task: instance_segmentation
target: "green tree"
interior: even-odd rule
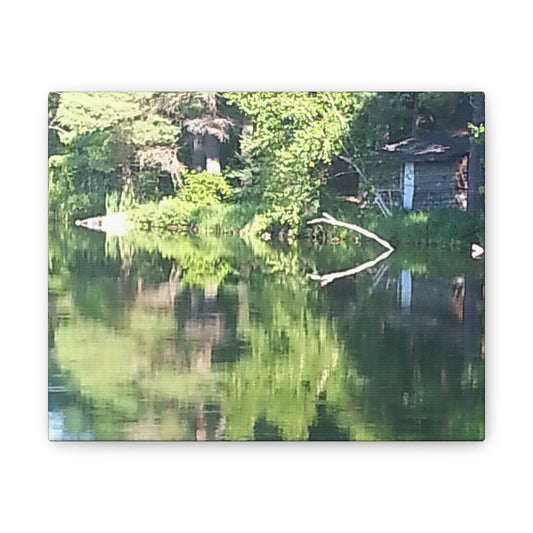
[[[82,201],[82,209],[103,210],[107,194],[117,191],[121,208],[132,203],[137,191],[142,189],[139,170],[165,171],[169,173],[175,186],[179,183],[182,164],[177,160],[176,145],[180,130],[167,118],[156,112],[154,93],[137,93],[89,92],[85,93],[67,92],[59,94],[55,111],[49,122],[49,129],[57,133],[65,153],[61,155],[51,154],[49,180],[51,205],[60,211],[65,211],[71,215],[74,211],[65,199],[77,194]]]
[[[317,213],[319,208],[319,192],[326,180],[325,172],[335,154],[341,153],[343,140],[349,131],[350,125],[367,97],[367,93],[283,92],[224,93],[229,104],[234,104],[244,113],[251,126],[251,132],[242,139],[241,150],[248,158],[259,162],[258,192],[261,199],[261,216],[255,226],[257,230],[298,232],[306,218]]]
[[[379,151],[384,144],[396,142],[408,137],[435,131],[451,131],[459,129],[465,129],[468,117],[468,94],[461,92],[379,92],[371,95],[353,122],[351,136],[353,140],[354,148],[362,152]]]

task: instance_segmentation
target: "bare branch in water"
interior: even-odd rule
[[[323,217],[312,220],[308,222],[309,225],[319,223],[325,223],[336,226],[345,227],[349,229],[353,230],[365,236],[374,240],[383,246],[390,251],[394,251],[393,247],[390,243],[371,232],[357,225],[339,221],[327,213],[323,212]]]
[[[315,281],[319,281],[320,287],[323,287],[337,279],[349,276],[354,275],[374,266],[385,259],[393,253],[394,249],[389,249],[373,260],[369,261],[350,269],[344,271],[334,272],[322,275],[308,274],[309,278]]]
[[[386,251],[373,260],[364,263],[348,270],[330,273],[322,275],[308,274],[308,277],[318,282],[322,288],[336,279],[349,276],[354,275],[374,266],[385,259],[395,251],[392,245],[377,235],[357,225],[339,221],[324,211],[322,217],[309,221],[308,224],[324,223],[336,226],[345,227],[360,233],[365,236],[374,240],[386,248]]]

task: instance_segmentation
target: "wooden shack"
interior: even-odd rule
[[[379,153],[367,165],[368,173],[383,199],[394,205],[399,205],[408,210],[417,210],[451,206],[466,210],[467,204],[467,174],[469,145],[468,132],[460,131],[452,134],[446,133],[428,135],[421,137],[411,137],[395,143],[385,145]]]

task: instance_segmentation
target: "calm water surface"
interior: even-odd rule
[[[277,247],[261,242],[245,242],[237,238],[155,236],[143,234],[119,238],[80,228],[52,230],[49,237],[49,434],[51,440],[479,440],[484,438],[484,264],[461,254],[438,250],[401,250],[362,273],[321,287],[307,275],[346,270],[378,256],[383,250],[370,244]]]

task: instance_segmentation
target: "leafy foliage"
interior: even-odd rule
[[[179,197],[185,201],[201,206],[214,205],[231,198],[232,191],[222,174],[214,174],[204,171],[198,173],[193,170],[184,173],[184,186],[179,192]]]
[[[189,228],[193,221],[199,231],[261,236],[292,242],[298,234],[317,240],[325,237],[321,228],[306,228],[305,222],[332,203],[326,186],[331,163],[339,154],[351,161],[366,191],[373,193],[372,176],[365,176],[365,156],[388,142],[396,141],[416,131],[465,127],[469,96],[465,93],[242,92],[213,93],[178,92],[170,93],[51,93],[49,109],[50,138],[49,183],[49,217],[64,220],[131,208],[133,219],[152,228]],[[363,212],[355,206],[338,206],[332,210],[343,218],[363,223],[365,217],[373,227],[390,225],[389,236],[404,232],[403,239],[419,242],[447,239],[447,230],[457,229],[461,234],[455,240],[464,241],[465,229],[454,224],[426,226],[399,211],[394,221],[379,221],[381,216],[371,208]],[[194,147],[190,136],[215,138],[224,144],[226,152],[222,174],[189,171],[180,160],[191,163],[191,151],[208,149]],[[470,128],[475,139],[483,143],[484,124]],[[352,238],[346,231],[328,229],[326,234],[342,239]],[[437,231],[438,236],[423,236],[424,228]],[[240,132],[240,146],[235,143]]]
[[[478,126],[472,123],[468,123],[468,128],[470,132],[470,133],[477,143],[482,144],[484,143],[485,139],[485,127],[484,123],[483,123]]]
[[[54,155],[49,158],[48,165],[49,211],[51,218],[58,220],[66,221],[69,217],[75,218],[79,217],[92,210],[98,212],[100,206],[98,197],[96,191],[85,189],[79,185],[80,179],[76,171],[75,163],[71,155]]]
[[[62,172],[56,172],[59,167],[57,158],[52,165],[56,169],[52,185],[57,189],[62,189],[63,196],[81,194],[87,201],[76,209],[66,201],[53,201],[54,213],[64,218],[77,216],[80,212],[86,216],[104,212],[106,195],[117,191],[123,196],[120,205],[130,204],[138,189],[146,189],[143,183],[143,174],[138,174],[136,183],[131,183],[131,166],[139,163],[137,151],[142,148],[146,155],[148,148],[171,149],[175,147],[178,131],[168,118],[158,115],[154,110],[153,93],[114,93],[110,92],[94,93],[82,93],[69,92],[59,94],[55,111],[50,123],[51,130],[58,133],[59,140],[69,155],[61,160]],[[159,170],[175,170],[159,165]],[[149,181],[153,181],[151,174],[145,174]],[[50,195],[55,198],[55,191]]]
[[[194,171],[184,172],[184,184],[175,197],[167,197],[158,202],[150,202],[136,205],[130,209],[130,214],[133,221],[152,228],[188,229],[195,220],[195,213],[203,207],[219,205],[225,199],[231,196],[231,189],[222,175],[218,174],[212,174],[206,171],[198,173]]]
[[[305,219],[317,213],[319,206],[319,191],[325,182],[325,171],[335,154],[340,152],[343,139],[349,130],[349,125],[367,97],[366,93],[306,93],[302,92],[288,93],[255,92],[251,93],[224,93],[228,103],[238,106],[253,126],[253,134],[243,138],[242,152],[260,162],[260,179],[258,192],[262,199],[262,222],[258,225],[258,229],[278,230],[284,228],[295,231],[300,230]]]

